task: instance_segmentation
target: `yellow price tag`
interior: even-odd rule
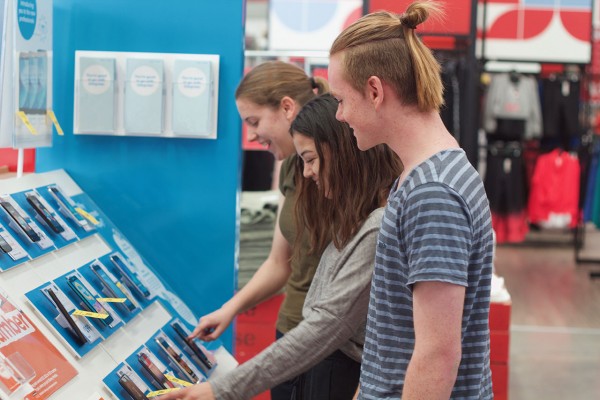
[[[165,389],[151,392],[147,394],[146,393],[146,397],[154,397],[172,392],[180,390],[179,388],[168,388],[170,389]]]
[[[189,387],[193,385],[192,384],[188,382],[177,378],[169,374],[166,374],[165,376],[170,382],[174,383],[179,384],[185,387]]]
[[[93,216],[86,211],[78,207],[75,208],[75,209],[81,216],[85,218],[93,224],[95,225],[99,225],[99,221]]]
[[[37,131],[30,122],[27,116],[24,111],[21,111],[17,112],[17,115],[21,120],[27,128],[31,134],[36,135],[37,135]]]
[[[105,303],[122,303],[126,302],[127,299],[125,298],[97,298],[97,301]]]
[[[120,281],[118,281],[117,280],[116,285],[123,293],[132,304],[137,307],[137,304],[128,291]]]
[[[58,135],[64,136],[64,133],[57,119],[53,110],[48,110],[47,113],[48,117],[49,116],[53,123],[57,131]]]
[[[109,315],[107,314],[91,312],[80,310],[75,310],[72,314],[72,315],[89,317],[94,318],[101,319],[105,319],[109,317]]]

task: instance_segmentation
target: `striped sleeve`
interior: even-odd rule
[[[418,185],[408,196],[401,222],[401,232],[406,232],[404,248],[409,249],[408,255],[408,275],[407,284],[412,285],[417,282],[424,281],[438,281],[451,283],[463,286],[468,286],[468,273],[470,253],[470,244],[472,240],[471,218],[469,210],[462,197],[446,185],[438,182]]]

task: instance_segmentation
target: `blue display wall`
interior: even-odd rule
[[[53,147],[38,150],[36,164],[37,172],[64,169],[113,221],[165,282],[198,316],[217,308],[232,295],[236,286],[238,217],[237,205],[241,172],[241,128],[234,101],[234,92],[243,70],[243,0],[200,1],[194,0],[91,0],[54,0],[53,32],[54,38],[53,107],[66,136],[54,136]],[[211,140],[73,135],[74,67],[75,50],[210,54],[220,54],[218,139]],[[230,328],[222,338],[226,347],[231,351],[233,334]]]

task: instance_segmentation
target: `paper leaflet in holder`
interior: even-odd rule
[[[59,210],[64,216],[68,218],[73,222],[79,227],[83,228],[84,230],[89,231],[93,229],[93,226],[78,212],[72,199],[66,196],[62,190],[58,185],[48,185],[48,190],[59,206]]]
[[[154,59],[131,57],[126,59],[126,73],[127,79],[125,83],[124,96],[124,125],[125,131],[129,133],[149,135],[159,135],[163,134],[164,116],[164,61],[159,58]]]
[[[77,67],[79,71],[79,78],[77,84],[77,88],[75,110],[76,123],[75,132],[114,132],[115,128],[115,114],[117,87],[115,80],[116,76],[116,66],[115,59],[110,57],[81,57],[76,59]]]
[[[20,207],[10,196],[6,195],[4,196],[0,196],[0,207],[4,212],[9,222],[8,225],[24,239],[26,243],[31,243],[35,244],[42,250],[51,248],[53,243],[36,224]]]
[[[205,60],[196,60],[176,59],[174,63],[173,84],[173,113],[172,120],[173,130],[176,134],[184,136],[188,135],[198,137],[211,135],[212,127],[212,116],[213,92],[214,88],[212,72],[212,62]]]

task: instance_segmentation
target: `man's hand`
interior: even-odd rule
[[[215,400],[211,385],[207,382],[199,384],[186,388],[171,392],[158,397],[159,400]]]

